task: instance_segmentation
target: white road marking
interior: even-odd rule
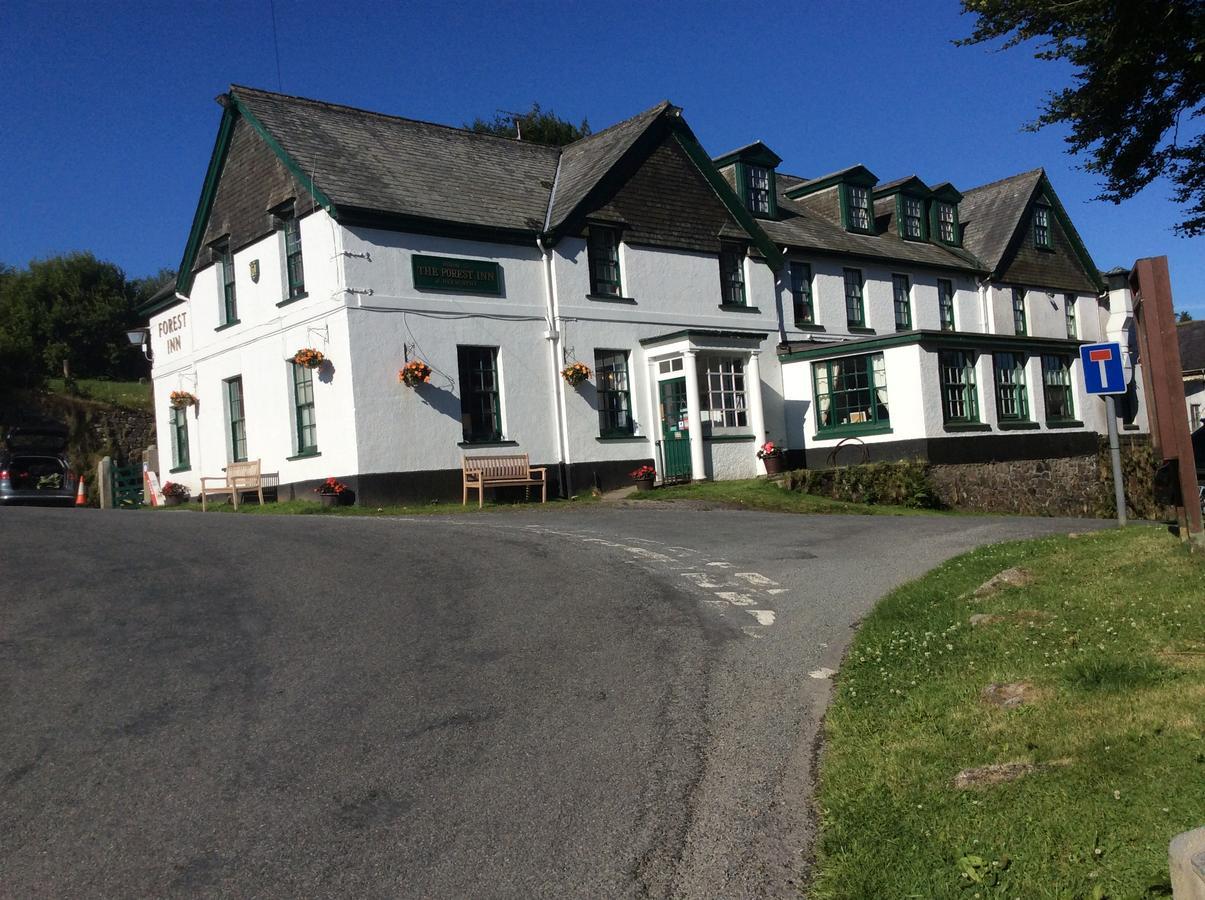
[[[746,594],[734,592],[720,592],[716,591],[716,596],[734,605],[741,606],[750,606],[755,602],[754,598]]]
[[[585,538],[580,538],[581,541],[587,543],[595,543],[610,547],[619,547],[623,545],[614,542],[600,538],[583,537]]]
[[[709,577],[705,573],[697,572],[682,572],[680,576],[694,582],[697,587],[708,589],[713,589],[723,587],[723,585],[719,583],[711,581]]]
[[[772,610],[762,610],[744,610],[749,614],[753,616],[757,620],[759,625],[767,626],[775,623],[776,615]]]
[[[788,592],[788,589],[782,588],[774,588],[766,590],[766,594],[775,595],[786,593]]]
[[[836,670],[827,667],[823,667],[809,672],[809,676],[814,679],[821,680],[829,679],[837,674]]]
[[[752,572],[735,573],[736,577],[743,579],[753,585],[760,586],[765,586],[776,585],[778,583],[758,573]]]
[[[627,546],[622,549],[640,558],[662,562],[674,562],[673,558],[664,554],[647,550],[641,547],[635,547]]]
[[[706,565],[710,567],[727,568],[731,568],[734,566],[731,563],[722,561],[708,562]]]
[[[756,639],[760,639],[764,638],[764,634],[757,630],[756,626],[746,626],[741,629],[743,633],[752,638]]]

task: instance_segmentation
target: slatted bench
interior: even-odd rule
[[[541,489],[541,503],[546,502],[547,494],[546,467],[530,467],[528,454],[496,456],[463,456],[463,496],[462,505],[467,505],[470,489],[478,491],[479,509],[483,506],[484,489],[488,487],[505,486],[528,486],[539,485]]]
[[[261,461],[257,459],[252,461],[229,463],[223,476],[210,476],[201,478],[201,493],[202,509],[206,512],[208,496],[230,495],[234,507],[237,511],[240,500],[240,494],[245,493],[257,494],[261,507],[264,503],[264,481],[261,471]]]

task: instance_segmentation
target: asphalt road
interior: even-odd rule
[[[957,553],[986,542],[1095,526],[1063,519],[802,517],[747,512],[594,507],[405,519],[274,517],[23,509],[0,509],[0,894],[11,897],[172,895],[434,897],[790,897],[806,879],[813,747],[830,684],[807,673],[838,663],[856,622],[882,593]]]

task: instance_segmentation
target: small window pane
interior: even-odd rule
[[[627,355],[626,351],[598,350],[595,354],[595,372],[600,432],[600,436],[614,436],[629,435],[633,433]]]
[[[746,169],[747,195],[747,206],[753,213],[769,214],[771,210],[770,172],[766,167],[748,165]]]
[[[955,329],[954,293],[951,279],[938,279],[939,311],[941,331],[951,331]]]
[[[896,331],[903,331],[911,329],[912,323],[910,300],[910,282],[907,275],[892,275]]]
[[[794,312],[794,321],[798,324],[814,324],[814,313],[812,293],[812,276],[811,267],[808,263],[792,262],[790,266],[790,278]]]
[[[591,277],[591,293],[603,296],[621,296],[618,233],[616,229],[591,224],[588,236],[588,254]]]
[[[720,259],[720,264],[722,295],[723,305],[746,306],[743,263],[744,264],[745,251],[742,246],[734,244],[725,244],[721,246]]]
[[[862,271],[855,269],[844,269],[845,294],[847,311],[847,325],[857,327],[865,326]]]

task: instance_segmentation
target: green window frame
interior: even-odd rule
[[[955,205],[938,200],[935,204],[935,215],[938,240],[948,245],[955,246],[959,245],[958,233],[957,209]]]
[[[792,294],[794,321],[796,325],[815,325],[812,282],[812,269],[809,263],[801,262],[791,262],[789,266],[790,288]]]
[[[1070,339],[1078,339],[1078,334],[1076,308],[1077,295],[1069,293],[1064,295],[1065,315],[1067,337]]]
[[[865,327],[864,283],[862,269],[845,268],[843,272],[847,315],[847,325],[851,327]]]
[[[953,281],[949,279],[937,279],[938,290],[940,327],[942,331],[956,331]]]
[[[221,276],[223,299],[221,325],[238,323],[235,271],[232,254],[228,242],[219,246],[216,250]]]
[[[993,355],[993,362],[997,407],[997,416],[1000,421],[1029,421],[1029,408],[1026,375],[1027,356],[1012,352],[1000,352]]]
[[[598,225],[588,225],[588,260],[591,279],[590,290],[595,296],[618,297],[622,296],[621,276],[619,256],[619,232],[615,228]]]
[[[744,271],[745,248],[741,245],[732,243],[722,243],[719,256],[722,296],[722,306],[746,306]]]
[[[316,423],[313,376],[313,369],[290,362],[292,371],[296,455],[313,454],[317,452]]]
[[[871,192],[869,187],[851,184],[843,184],[841,196],[846,230],[864,233],[871,233],[874,219]]]
[[[837,437],[849,434],[890,431],[890,424],[885,361],[882,352],[815,362],[812,366],[814,403],[817,435]]]
[[[942,403],[943,419],[945,423],[975,423],[979,422],[977,389],[975,373],[976,358],[973,352],[960,350],[939,352],[940,391]]]
[[[911,287],[909,276],[902,274],[892,274],[893,288],[893,297],[895,317],[895,326],[897,331],[904,331],[911,330],[912,326],[910,291]]]
[[[757,215],[770,216],[773,212],[773,200],[772,189],[773,181],[771,171],[768,167],[751,164],[745,164],[744,168],[746,195],[746,206],[753,213]]]
[[[496,347],[468,346],[457,346],[458,368],[461,393],[461,414],[463,438],[466,443],[498,442],[502,440],[500,393],[500,388]]]
[[[1027,335],[1027,321],[1025,305],[1026,291],[1024,288],[1014,287],[1012,290],[1012,307],[1014,326],[1014,333],[1017,335]]]
[[[247,460],[247,440],[243,383],[241,375],[225,380],[229,448],[232,462],[242,462]]]
[[[294,299],[306,296],[302,248],[299,219],[291,213],[284,217],[284,229],[288,298]]]
[[[171,409],[171,434],[173,470],[185,470],[190,468],[190,460],[187,415],[187,408],[172,408]]]
[[[599,432],[601,437],[615,437],[630,436],[635,432],[631,412],[631,398],[627,350],[596,349],[594,373],[596,380],[597,403],[599,419]]]
[[[1034,245],[1039,249],[1052,249],[1052,243],[1050,213],[1050,207],[1043,205],[1034,206],[1033,220],[1033,233]]]
[[[897,210],[898,215],[900,236],[908,240],[926,240],[925,227],[924,203],[922,199],[901,193]]]
[[[1044,354],[1042,358],[1043,390],[1047,422],[1059,422],[1074,421],[1075,413],[1071,374],[1071,357],[1062,355]]]

